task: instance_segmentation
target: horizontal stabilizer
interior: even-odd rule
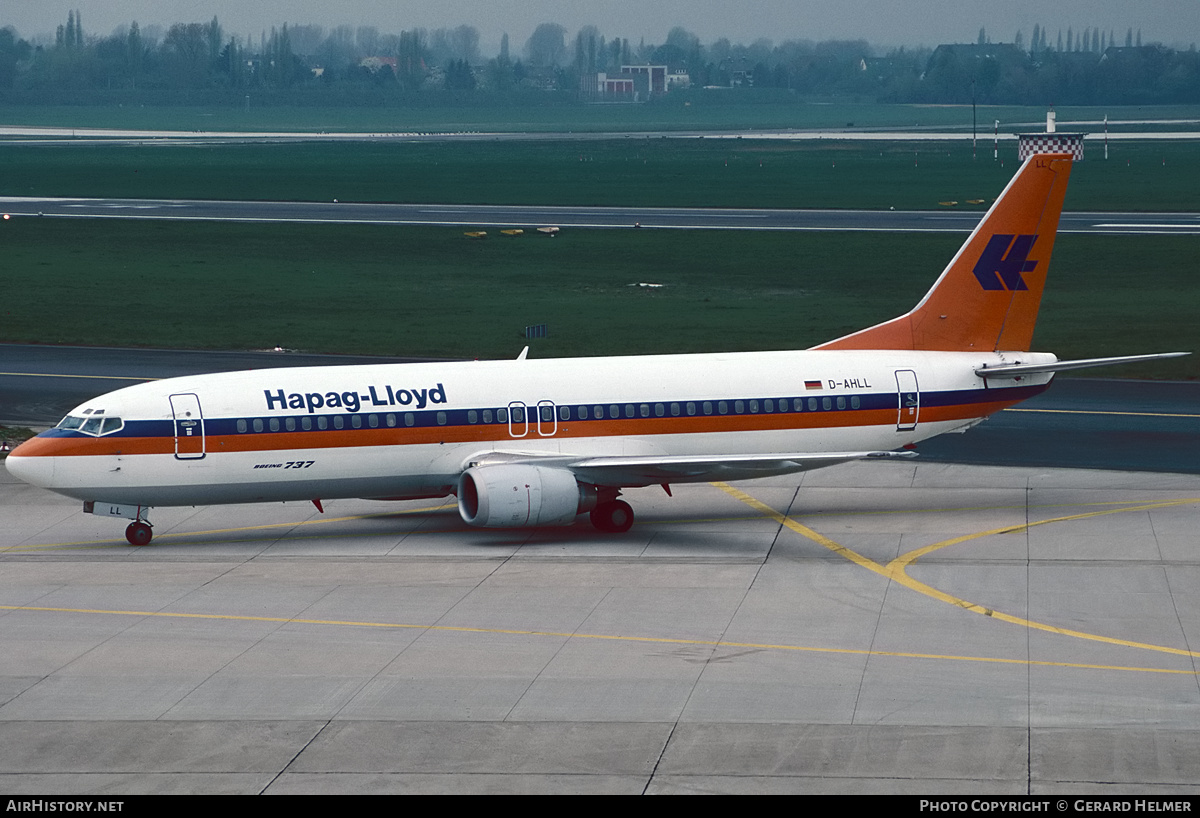
[[[1009,378],[1024,375],[1055,372],[1111,365],[1180,357],[1191,354],[1189,351],[1166,353],[1061,361],[1047,363],[1007,364],[996,366],[985,366],[975,370],[977,375],[984,378],[1001,377]]]

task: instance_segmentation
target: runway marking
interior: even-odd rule
[[[10,605],[0,605],[0,610],[233,621],[469,633],[679,645],[883,657],[1166,674],[1197,675],[1194,669],[1162,668],[978,656],[693,639],[615,634],[599,634],[402,623],[218,614]],[[782,514],[744,492],[722,483],[712,484],[771,519],[855,563],[932,598],[1003,621],[1058,634],[1192,658],[1200,653],[1069,630],[1012,616],[947,594],[908,576],[904,570],[919,558],[945,547],[996,534],[1015,533],[1036,526],[1126,512],[1200,503],[1199,497],[1087,512],[968,534],[908,552],[883,566]],[[160,537],[186,537],[302,526],[391,516],[427,513],[456,507],[452,503],[416,509],[230,528],[188,533],[167,533]],[[109,547],[126,544],[113,542],[85,542],[9,548],[8,552],[57,547]],[[1086,505],[1113,505],[1109,502]]]
[[[301,217],[207,216],[168,214],[143,215],[123,214],[107,214],[47,213],[45,218],[77,218],[190,221],[211,221],[245,223],[345,224],[391,226],[442,226],[451,227],[474,226],[517,226],[535,224],[530,220],[497,221],[486,219],[463,221],[393,218],[333,218]],[[679,224],[644,222],[639,226],[643,229],[788,231],[799,232],[897,232],[922,233],[966,232],[969,228],[935,227],[904,227],[771,225],[717,225],[689,223]],[[565,228],[598,229],[634,229],[633,223],[571,221],[563,219],[557,222],[558,226]],[[1057,232],[1090,232],[1085,230],[1071,231],[1061,229]],[[32,214],[12,214],[26,217]]]
[[[19,372],[0,372],[0,376],[36,377],[57,378],[91,379],[110,380],[153,381],[160,379],[156,378],[112,375],[90,375],[43,373]]]
[[[906,568],[921,557],[946,547],[989,536],[1025,531],[1038,526],[1127,512],[1140,511],[1199,503],[1200,498],[1165,501],[1094,511],[1003,527],[956,537],[915,550],[894,559],[885,566],[835,542],[745,493],[725,483],[713,483],[719,488],[788,528],[854,563],[929,597],[975,613],[1028,628],[1093,641],[1194,658],[1200,657],[1200,652],[1110,637],[1058,627],[1007,614],[940,591],[907,575]]]
[[[313,518],[291,522],[260,524],[234,528],[160,533],[155,535],[155,542],[168,538],[198,538],[185,544],[192,545],[208,544],[204,538],[222,534],[317,525],[360,520],[413,515],[457,509],[455,502],[435,506],[334,517]],[[920,509],[919,513],[939,513],[1058,508],[1067,505],[1074,507],[1126,505],[1129,501],[1099,501],[1086,503],[1055,503],[1040,505],[1002,505],[972,506]],[[147,549],[155,545],[133,547],[123,539],[96,540],[7,546],[0,550],[0,554],[64,548],[126,548]],[[739,516],[724,515],[717,517],[692,517],[641,522],[642,526],[722,522],[745,519]],[[915,513],[913,509],[861,511],[859,515],[905,515]],[[393,532],[369,532],[341,536],[350,537],[390,536]],[[315,538],[322,535],[300,537],[283,535],[278,541],[289,542]],[[222,539],[212,541],[222,545],[239,542],[254,542],[254,539]],[[841,511],[813,512],[812,517],[840,515]],[[443,532],[428,530],[404,532],[408,535],[417,534],[426,535]]]
[[[255,615],[217,614],[40,606],[0,605],[0,611],[66,613],[154,618],[252,622],[341,627],[351,627],[514,636],[543,637],[637,643],[680,645],[874,657],[885,657],[1018,665],[1182,675],[1196,675],[1197,671],[1190,669],[1164,668],[1061,662],[997,657],[820,647],[797,645],[660,637],[475,627],[345,620],[311,619],[295,617],[274,617]]]

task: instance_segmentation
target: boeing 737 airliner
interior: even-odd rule
[[[634,522],[631,506],[618,498],[622,488],[688,482],[743,479],[802,471],[861,458],[882,457],[940,433],[964,430],[995,412],[1043,391],[1058,370],[1159,356],[1060,362],[1052,354],[1029,352],[1071,164],[1068,154],[1041,154],[1027,160],[922,301],[907,314],[809,350],[579,359],[517,360],[278,369],[174,378],[132,386],[92,399],[8,456],[8,470],[25,481],[84,501],[84,511],[131,519],[125,536],[135,546],[150,543],[149,507],[303,500],[342,498],[412,499],[456,494],[462,519],[470,525],[500,527],[567,525],[585,511],[598,529],[625,532]]]

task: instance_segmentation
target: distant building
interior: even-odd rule
[[[377,73],[386,65],[390,67],[394,74],[397,66],[397,61],[395,57],[388,57],[372,56],[364,58],[360,61],[359,66],[366,69],[373,74]]]
[[[596,75],[597,93],[607,101],[616,101],[621,100],[636,101],[636,81],[634,75],[623,73],[610,76],[604,72],[600,72]]]
[[[651,97],[667,93],[669,87],[687,82],[687,74],[680,74],[681,79],[671,80],[665,65],[622,65],[620,73],[612,74],[597,71],[592,88],[597,96],[607,101],[629,101],[638,102],[645,101]],[[585,93],[590,90],[584,87]]]
[[[668,69],[666,65],[621,65],[622,74],[632,75],[636,82],[636,91],[640,92],[644,91],[650,95],[666,94],[667,90],[667,83]]]
[[[689,88],[691,84],[690,76],[687,72],[681,71],[677,71],[667,75],[667,89],[684,88]]]

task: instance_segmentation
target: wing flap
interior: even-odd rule
[[[915,456],[915,452],[862,451],[822,453],[776,453],[757,455],[643,456],[605,456],[573,461],[563,464],[580,479],[594,485],[627,487],[665,483],[701,482],[748,479],[799,472],[862,459],[906,458]]]

